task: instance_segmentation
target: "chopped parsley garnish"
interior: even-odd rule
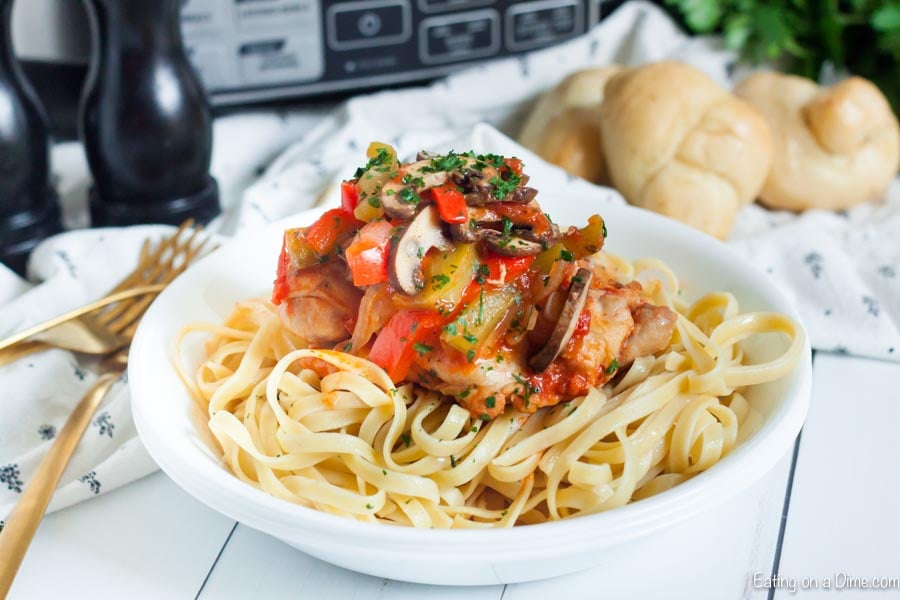
[[[479,294],[479,298],[478,313],[477,318],[475,324],[480,326],[483,322],[484,310],[484,288],[482,287]]]
[[[505,160],[503,156],[496,154],[489,153],[487,154],[481,154],[474,157],[477,160],[485,163],[496,168],[499,168],[505,165]]]
[[[387,471],[384,469],[382,469],[382,473],[385,477],[387,475]]]
[[[420,358],[433,350],[433,347],[422,343],[414,343],[414,350],[419,354]]]
[[[486,421],[490,420],[490,416],[488,414],[484,413],[483,413],[479,415],[479,417],[482,421]]]
[[[355,178],[359,178],[368,171],[373,168],[383,168],[391,164],[392,155],[388,153],[385,148],[379,148],[377,151],[376,156],[368,160],[365,166],[357,169],[354,175]]]
[[[410,184],[416,187],[421,188],[425,186],[424,181],[422,177],[415,177],[411,174],[405,174],[401,180],[403,184]]]
[[[477,433],[478,431],[479,430],[477,425],[473,425],[470,431],[473,433]]]
[[[513,222],[508,217],[504,216],[502,219],[502,233],[504,237],[509,237],[512,231],[513,226]]]
[[[401,440],[404,444],[406,448],[409,448],[411,443],[411,436],[407,433],[405,433],[401,435]]]
[[[473,350],[469,350],[466,354],[468,362],[472,363],[475,357],[475,351]]]
[[[343,347],[343,352],[349,352],[352,348],[352,342],[347,342]]]
[[[530,398],[532,395],[541,391],[539,387],[533,385],[526,380],[519,374],[513,374],[514,380],[524,388],[523,400],[527,408],[530,404]]]
[[[404,188],[398,193],[400,201],[409,204],[417,205],[423,200],[413,189],[409,188]]]
[[[619,367],[618,362],[616,358],[615,357],[606,369],[605,368],[605,373],[609,375],[613,374],[618,368]]]
[[[451,335],[457,335],[458,331],[455,323],[451,323],[444,326],[443,330]]]
[[[451,171],[459,169],[466,164],[465,158],[451,150],[447,155],[439,156],[432,158],[428,167],[426,167],[429,172]]]
[[[503,179],[499,176],[495,176],[489,180],[489,183],[495,187],[491,194],[497,199],[501,200],[505,199],[519,184],[522,178],[514,173],[510,173],[507,179]]]
[[[478,284],[482,285],[486,282],[490,275],[490,269],[488,265],[479,263],[475,270],[475,280]]]
[[[572,262],[574,259],[574,254],[571,252],[565,249],[561,249],[560,254],[560,258],[565,261],[568,262]]]
[[[451,464],[451,468],[455,468],[457,466],[457,462],[454,456],[452,455],[450,455]]]
[[[485,404],[487,408],[494,408],[495,406],[496,401],[495,396],[490,396],[485,399]]]
[[[472,389],[468,388],[458,393],[457,392],[456,397],[459,399],[463,399],[467,397],[470,393]]]
[[[607,238],[608,234],[607,228],[605,222],[604,222],[602,226],[602,234],[604,239]]]
[[[439,274],[432,277],[432,289],[436,291],[441,289],[445,287],[451,281],[450,277],[444,274]]]
[[[381,204],[379,200],[376,196],[370,196],[367,201],[370,206],[374,208],[380,208]]]
[[[367,509],[372,510],[375,508],[370,504],[367,503],[366,506]]]

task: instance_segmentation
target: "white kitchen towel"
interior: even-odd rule
[[[224,212],[211,228],[225,234],[240,234],[322,202],[337,203],[336,182],[351,175],[372,139],[391,143],[407,158],[420,149],[456,148],[500,151],[524,156],[535,184],[598,205],[623,201],[615,191],[588,184],[546,164],[492,128],[514,137],[535,96],[578,67],[614,62],[631,65],[670,57],[693,64],[721,83],[730,86],[733,57],[713,38],[687,38],[660,9],[648,3],[631,1],[587,35],[558,47],[473,67],[427,87],[384,92],[356,98],[328,113],[321,107],[226,117],[216,122],[212,171],[222,184]],[[739,216],[732,244],[771,274],[797,302],[816,348],[897,360],[900,349],[900,268],[900,185],[895,185],[885,202],[866,205],[842,214],[812,212],[799,216],[747,206]],[[0,267],[0,337],[101,295],[134,264],[141,239],[160,228],[139,228],[73,231],[45,242],[31,259],[31,286]],[[91,362],[62,351],[51,351],[0,369],[0,389],[5,414],[0,420],[0,520],[9,511],[59,427],[94,377]],[[122,384],[101,408],[63,479],[50,510],[108,491],[155,469],[136,437],[130,415],[127,387]],[[79,147],[71,143],[54,149],[54,160],[68,225],[85,224],[85,197],[89,179]],[[295,143],[270,162],[293,139]]]

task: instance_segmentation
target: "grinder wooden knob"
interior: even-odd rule
[[[179,22],[181,0],[87,0],[94,33],[94,55],[92,68],[82,101],[80,131],[94,181],[91,197],[92,225],[125,225],[139,223],[178,223],[189,217],[205,223],[219,213],[218,186],[209,173],[212,138],[210,109],[203,88],[185,53]]]
[[[13,0],[0,0],[0,261],[16,271],[22,273],[31,250],[42,239],[60,230],[59,208],[56,195],[49,181],[49,137],[46,119],[38,98],[22,73],[13,53],[10,24]]]

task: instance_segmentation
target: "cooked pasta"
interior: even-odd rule
[[[653,303],[677,311],[676,331],[664,351],[638,358],[602,387],[530,414],[509,403],[502,414],[492,419],[481,419],[452,400],[412,382],[396,386],[384,370],[364,358],[339,351],[306,348],[307,344],[283,326],[274,307],[267,300],[249,300],[238,304],[222,325],[194,324],[180,334],[178,369],[186,385],[209,416],[209,428],[221,446],[223,464],[245,483],[292,503],[360,520],[428,528],[481,528],[533,524],[608,510],[664,491],[713,466],[754,430],[762,420],[744,394],[745,388],[784,377],[800,360],[804,343],[802,329],[788,317],[771,313],[741,313],[737,300],[729,293],[712,293],[683,306],[677,278],[660,260],[630,262],[601,252],[592,259],[615,271],[618,281],[638,280]],[[756,364],[746,356],[742,342],[753,335],[781,333],[780,355]],[[181,364],[181,347],[187,334],[207,332],[206,355],[198,364]]]

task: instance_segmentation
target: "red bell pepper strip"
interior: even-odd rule
[[[361,229],[357,238],[345,251],[345,258],[350,269],[354,285],[359,287],[371,285],[388,280],[388,262],[391,233],[393,228],[390,223],[382,220],[368,223]]]
[[[327,211],[306,230],[306,241],[313,250],[320,256],[326,256],[332,252],[342,238],[360,228],[364,224],[340,208],[336,208]]]
[[[341,184],[341,201],[342,209],[352,215],[359,201],[359,194],[357,185],[357,181],[343,181]]]
[[[480,262],[488,267],[488,276],[486,282],[490,285],[495,285],[500,286],[516,279],[530,268],[534,261],[534,256],[510,257],[491,253],[480,258]]]
[[[467,205],[463,194],[452,183],[448,183],[440,187],[431,188],[432,196],[437,206],[441,218],[445,223],[457,224],[466,223],[468,216]]]
[[[287,239],[288,233],[285,231],[281,253],[278,260],[277,270],[271,300],[274,305],[278,305],[287,297],[289,290],[289,286],[287,280],[290,267],[290,259],[287,252]]]
[[[511,202],[501,202],[496,204],[491,205],[491,210],[500,216],[510,219],[514,226],[525,226],[530,227],[535,235],[541,236],[552,232],[552,226],[546,214],[537,207],[530,204],[523,204]]]
[[[523,165],[521,159],[511,157],[504,160],[506,166],[514,173],[519,176],[521,176],[523,172]]]
[[[377,336],[367,359],[384,368],[394,383],[398,383],[404,380],[416,354],[416,345],[431,334],[438,330],[446,321],[446,317],[432,311],[402,310],[392,316],[388,323]]]

